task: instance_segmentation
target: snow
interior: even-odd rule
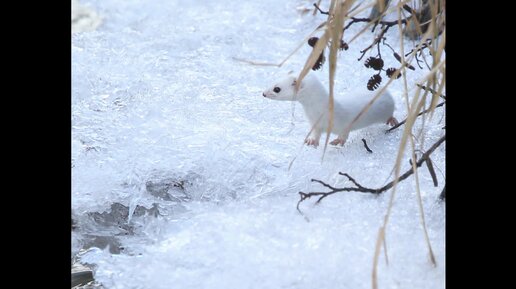
[[[326,17],[299,14],[298,6],[312,7],[310,1],[246,1],[114,0],[84,1],[80,3],[94,10],[103,18],[96,30],[72,34],[72,209],[79,226],[72,235],[72,254],[79,253],[81,262],[95,265],[95,278],[107,288],[371,288],[371,272],[377,234],[388,206],[391,192],[376,196],[354,192],[334,194],[315,206],[312,199],[299,205],[309,221],[297,212],[298,192],[320,191],[325,188],[309,181],[314,177],[335,186],[351,186],[346,178],[338,175],[339,171],[348,173],[363,185],[378,187],[390,180],[402,131],[385,134],[385,124],[352,132],[344,148],[329,147],[322,161],[322,150],[303,146],[303,140],[310,128],[300,105],[266,99],[261,94],[278,76],[301,69],[311,49],[305,44],[282,68],[255,66],[235,61],[233,57],[279,63]],[[436,189],[426,169],[420,169],[419,175],[427,227],[437,266],[431,264],[424,238],[413,177],[399,184],[387,232],[388,267],[381,252],[377,279],[380,288],[444,288],[444,249],[445,207],[436,201],[445,181],[445,151],[442,145],[432,156],[440,184]],[[355,41],[340,55],[336,94],[364,86],[373,72],[355,60],[374,37],[370,34]],[[444,110],[437,110],[433,118],[425,123],[423,150],[444,134]],[[119,254],[105,248],[80,251],[93,236],[108,236],[124,247]],[[403,96],[403,79],[398,79],[388,88],[395,97],[397,108],[395,115],[400,121],[407,114]],[[424,75],[424,70],[418,69],[407,73],[408,84],[412,84]],[[392,28],[387,35],[391,45],[399,43],[398,32]],[[327,63],[322,71],[314,72],[327,85]],[[385,56],[386,67],[398,65],[393,57]],[[361,141],[364,137],[373,153],[367,153]],[[358,23],[349,30],[351,36],[360,30]],[[408,156],[402,163],[402,171],[409,169]],[[409,51],[414,43],[407,42],[404,50]]]
[[[71,13],[72,19],[72,33],[88,31],[92,31],[96,29],[102,22],[102,18],[98,16],[98,14],[93,10],[89,8],[84,6],[77,0],[72,0],[72,9]]]

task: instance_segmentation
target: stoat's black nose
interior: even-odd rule
[[[265,93],[263,93],[263,96],[266,97]]]

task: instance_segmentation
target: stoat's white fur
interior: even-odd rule
[[[360,112],[377,93],[377,91],[370,92],[366,91],[353,93],[343,96],[336,96],[334,100],[334,116],[332,132],[338,135],[338,138],[330,143],[335,145],[339,144],[343,145],[347,138],[350,130],[354,130],[366,127],[376,123],[385,123],[393,125],[397,123],[393,115],[395,107],[393,99],[390,93],[384,90],[383,94],[379,97],[365,113],[348,129],[349,125]],[[304,141],[309,145],[317,146],[322,133],[327,131],[329,111],[329,95],[326,89],[314,74],[308,74],[303,80],[297,93],[295,92],[296,78],[292,74],[284,78],[265,91],[262,96],[276,100],[299,101],[302,105],[305,112],[313,128],[309,138]]]

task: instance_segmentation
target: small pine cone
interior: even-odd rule
[[[314,70],[315,71],[320,69],[325,62],[325,58],[324,53],[325,52],[321,53],[319,57],[316,62],[312,68],[312,70]]]
[[[378,74],[376,74],[371,77],[368,82],[367,85],[368,90],[373,91],[378,88],[380,83],[381,83],[382,79],[380,75]]]
[[[384,64],[383,60],[380,58],[373,57],[369,57],[364,63],[364,65],[368,68],[372,68],[375,70],[380,70],[383,68]]]
[[[312,38],[308,39],[308,44],[312,47],[314,47],[316,44],[319,38],[317,37],[310,37]]]
[[[394,68],[389,68],[386,70],[386,74],[389,78],[393,78],[394,74],[396,71],[396,69]],[[401,77],[401,71],[396,78],[397,79]]]

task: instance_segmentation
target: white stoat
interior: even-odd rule
[[[349,94],[341,97],[335,97],[334,102],[334,115],[332,132],[339,136],[329,143],[333,145],[344,145],[347,139],[350,130],[360,129],[376,123],[385,123],[392,126],[398,123],[393,116],[395,106],[392,96],[385,89],[383,93],[364,114],[348,129],[349,125],[368,103],[375,96],[377,92],[362,92]],[[276,100],[295,101],[299,101],[302,105],[312,127],[312,131],[309,136],[305,141],[306,144],[317,147],[322,133],[327,131],[329,110],[329,94],[325,88],[315,75],[309,73],[303,80],[297,93],[295,92],[296,78],[292,75],[287,76],[262,93],[264,97]]]

